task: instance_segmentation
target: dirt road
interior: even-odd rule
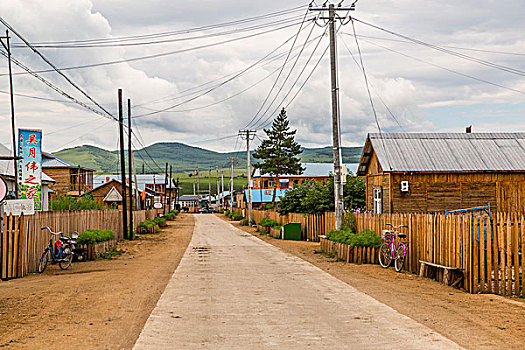
[[[148,321],[136,344],[135,349],[327,349],[460,349],[457,345],[425,326],[403,315],[303,260],[291,255],[240,230],[212,215],[197,215],[194,234],[190,246]]]
[[[62,271],[56,266],[50,266],[43,275],[31,275],[25,278],[0,283],[0,348],[15,349],[73,348],[78,349],[128,349],[132,347],[151,312],[183,255],[192,236],[194,221],[192,215],[183,215],[160,233],[142,236],[142,240],[120,243],[119,248],[128,252],[113,260],[101,260],[83,263],[74,263],[70,270]]]
[[[383,269],[376,265],[360,265],[337,262],[313,251],[320,249],[319,243],[289,241],[285,241],[259,235],[254,229],[240,226],[235,222],[235,226],[251,233],[286,252],[293,254],[309,262],[370,296],[447,337],[466,348],[473,349],[522,349],[525,342],[525,299],[508,298],[487,294],[472,295],[443,285],[432,280],[405,273],[396,273],[391,269]]]

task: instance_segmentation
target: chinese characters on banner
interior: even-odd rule
[[[41,150],[42,134],[42,130],[33,130],[19,129],[19,134],[18,155],[23,158],[18,163],[19,199],[30,199],[34,201],[34,210],[42,210],[41,178],[42,172],[42,154]]]

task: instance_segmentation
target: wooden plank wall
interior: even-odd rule
[[[22,257],[24,241],[23,233],[21,229],[24,219],[23,217],[8,215],[10,216],[4,215],[1,219],[0,232],[0,277],[2,280],[6,280],[23,276],[23,261]]]
[[[0,232],[0,278],[5,279],[25,276],[29,273],[36,272],[41,254],[47,245],[51,235],[48,231],[42,231],[41,227],[48,226],[57,232],[63,232],[68,235],[75,231],[80,233],[88,229],[111,229],[115,234],[116,239],[123,239],[121,219],[121,212],[117,210],[86,210],[82,211],[60,211],[38,212],[33,215],[19,217],[3,216]],[[154,209],[146,211],[133,211],[134,224],[136,228],[141,221],[154,218],[159,211]]]

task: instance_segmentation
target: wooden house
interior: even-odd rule
[[[78,165],[73,164],[65,160],[48,153],[42,152],[42,172],[54,179],[57,182],[49,186],[55,195],[64,195],[79,196],[93,189],[93,176],[94,170]]]
[[[122,205],[122,200],[123,198],[122,193],[123,187],[121,181],[114,179],[109,180],[109,181],[99,185],[94,188],[90,191],[86,192],[85,195],[92,195],[95,200],[99,205],[104,206],[111,208],[116,208],[120,205]],[[129,183],[126,187],[126,193],[127,203],[129,203],[130,192],[130,188]],[[135,200],[135,195],[133,195],[133,200]]]
[[[357,175],[366,176],[366,197],[367,209],[377,213],[430,212],[439,212],[490,205],[494,211],[525,212],[525,133],[388,133],[384,134],[368,134],[358,169]]]

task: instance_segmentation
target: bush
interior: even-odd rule
[[[82,232],[79,236],[77,240],[78,244],[86,244],[91,245],[102,242],[108,241],[114,239],[114,235],[113,231],[109,230],[92,229]]]
[[[278,222],[272,219],[267,218],[263,218],[258,224],[263,227],[268,228],[275,227],[273,226],[278,226]]]
[[[51,201],[51,210],[102,210],[107,208],[98,204],[94,199],[93,195],[85,195],[78,198],[67,195],[61,196],[60,195]]]
[[[237,221],[239,221],[243,219],[243,216],[241,214],[233,213],[232,213],[230,217],[234,220]]]
[[[248,219],[244,218],[245,219],[240,220],[240,225],[243,226],[248,226]]]
[[[172,212],[170,212],[166,214],[165,213],[164,218],[167,220],[172,221],[174,220],[176,216],[177,215]]]
[[[158,230],[157,223],[153,221],[147,220],[144,221],[139,224],[139,226],[137,232],[140,234],[145,234],[158,232]]]
[[[165,227],[167,226],[166,222],[166,218],[162,217],[157,217],[152,221],[160,227]]]
[[[363,230],[356,234],[347,227],[342,230],[338,231],[332,230],[328,233],[326,238],[330,240],[335,242],[347,244],[354,247],[367,247],[378,248],[381,246],[382,240],[380,236],[376,235],[374,230],[367,229]]]

